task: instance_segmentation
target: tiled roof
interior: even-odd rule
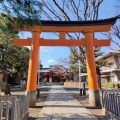
[[[97,61],[110,56],[111,55],[116,54],[120,54],[120,47],[116,49],[111,51],[104,55],[96,59],[96,61]]]
[[[42,73],[53,72],[57,72],[62,73],[66,72],[66,69],[61,65],[51,65],[50,68],[42,68],[37,72],[44,72]]]

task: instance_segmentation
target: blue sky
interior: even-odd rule
[[[44,68],[50,67],[48,66],[51,65],[60,64],[56,61],[60,58],[69,57],[70,51],[71,50],[67,47],[54,47],[48,46],[50,47],[40,47],[40,52],[39,56],[42,64]],[[99,18],[101,19],[110,18],[108,17],[113,17],[115,13],[113,10],[113,4],[114,6],[117,0],[104,0],[103,4],[101,5],[100,10]],[[39,36],[45,38],[47,39],[48,38],[55,38],[55,37],[52,33],[50,34],[43,33]],[[31,33],[25,32],[26,33],[22,33],[18,34],[20,35],[20,38],[24,38],[31,37]],[[107,52],[108,52],[109,48],[104,47],[103,46],[102,51]],[[99,34],[95,36],[98,38],[101,38],[101,35]]]

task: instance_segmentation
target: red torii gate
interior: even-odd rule
[[[39,46],[85,46],[86,50],[86,60],[88,77],[89,97],[89,99],[90,105],[95,106],[99,106],[100,104],[100,98],[98,85],[96,73],[96,68],[94,56],[94,46],[109,46],[110,44],[110,40],[98,40],[93,38],[93,33],[96,32],[106,32],[110,30],[112,25],[116,22],[117,18],[110,18],[110,19],[91,21],[46,21],[40,21],[42,22],[42,26],[35,25],[35,26],[27,28],[28,27],[25,27],[21,30],[22,29],[13,27],[15,31],[28,31],[32,32],[32,38],[24,39],[15,38],[14,41],[14,45],[17,46],[31,46],[31,51],[29,63],[28,78],[27,83],[27,87],[26,91],[29,96],[29,106],[31,107],[35,106],[36,100],[36,86],[37,80],[38,60],[38,56]],[[47,40],[43,38],[40,38],[40,33],[43,32],[59,32],[59,39],[55,40],[51,39]],[[72,39],[66,40],[66,33],[68,33],[69,32],[80,32],[84,34],[84,38],[79,40],[74,40]]]

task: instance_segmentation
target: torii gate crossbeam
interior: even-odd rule
[[[29,28],[25,27],[21,30],[18,28],[14,27],[14,30],[17,31],[31,31],[32,33],[32,38],[24,39],[17,39],[19,38],[14,39],[14,45],[19,46],[31,46],[31,53],[30,57],[28,74],[27,89],[27,94],[29,94],[29,106],[31,107],[35,106],[36,100],[36,87],[37,79],[38,59],[38,52],[39,46],[85,46],[86,50],[86,59],[87,67],[88,79],[89,95],[89,99],[90,105],[95,106],[99,106],[100,104],[100,98],[98,85],[96,73],[96,68],[94,56],[94,46],[109,46],[110,44],[110,40],[98,40],[94,38],[93,37],[93,33],[96,32],[105,32],[110,30],[112,25],[115,23],[117,18],[110,18],[112,19],[107,19],[99,21],[76,21],[72,21],[68,22],[64,21],[42,21],[42,26],[39,26],[37,25]],[[49,39],[51,40],[45,40],[44,38],[40,38],[40,33],[42,32],[59,32],[59,39],[55,40]],[[66,36],[65,38],[67,32],[81,32],[84,34],[84,38],[79,40],[66,40]]]

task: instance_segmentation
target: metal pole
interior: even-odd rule
[[[37,98],[41,97],[40,96],[40,86],[39,88],[40,82],[39,83],[40,73],[40,48],[39,46],[39,50],[38,61],[38,76],[37,89]]]
[[[81,74],[80,69],[81,65],[80,58],[79,60],[79,88],[80,86],[81,78]],[[80,50],[78,46],[78,52],[80,56]]]
[[[82,89],[80,84],[81,82],[81,74],[80,69],[81,63],[79,58],[78,62],[79,60],[79,84],[80,96],[82,96]],[[80,57],[80,48],[78,46],[78,53]]]
[[[38,65],[38,74],[39,72],[38,77],[38,89],[40,84],[39,82],[40,74],[40,46],[39,48],[39,55],[38,62],[39,60]]]

